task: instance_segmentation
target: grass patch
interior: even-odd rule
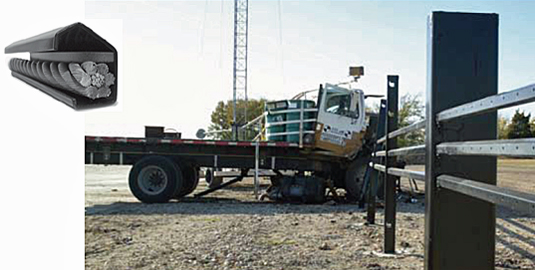
[[[288,239],[269,239],[265,241],[265,244],[271,246],[292,245],[294,245],[298,243],[294,240]]]
[[[215,217],[203,217],[205,218],[193,219],[191,220],[194,221],[198,221],[210,223],[213,223],[221,221],[221,218]]]

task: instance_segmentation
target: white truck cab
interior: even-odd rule
[[[276,141],[299,142],[299,146],[307,145],[331,155],[342,156],[349,156],[358,152],[362,146],[367,126],[365,112],[365,96],[363,90],[340,87],[342,86],[327,83],[316,89],[302,92],[289,100],[271,101],[266,104],[266,137],[268,141]],[[350,68],[350,75],[356,80],[365,73],[362,67]],[[312,98],[316,95],[311,92],[317,92],[317,99],[307,99],[307,95]]]
[[[324,88],[320,90],[318,101],[319,101],[315,134],[315,146],[318,148],[331,151],[338,155],[345,155],[353,153],[359,150],[362,144],[362,139],[366,130],[364,98],[364,92],[359,89],[348,89],[326,83]]]

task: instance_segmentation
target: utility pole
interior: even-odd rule
[[[234,46],[233,69],[233,112],[232,135],[232,140],[238,140],[238,128],[239,124],[237,118],[237,100],[245,100],[244,113],[244,123],[247,123],[247,103],[248,99],[247,94],[247,56],[248,34],[248,0],[234,0]]]

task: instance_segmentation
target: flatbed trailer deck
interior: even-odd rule
[[[256,142],[246,141],[235,142],[229,141],[183,139],[150,138],[111,137],[85,136],[85,164],[132,165],[147,155],[154,155],[165,156],[182,163],[197,167],[228,168],[250,169],[255,167],[255,152]],[[301,148],[297,143],[279,142],[258,142],[259,150],[259,168],[263,169],[284,170],[315,171],[323,171],[330,170],[333,164],[337,165],[346,158],[326,155],[306,145]]]
[[[214,170],[222,168],[233,168],[241,171],[241,176],[232,181],[238,181],[247,175],[248,171],[256,167],[254,163],[258,160],[258,168],[272,170],[275,174],[270,176],[272,183],[287,183],[292,186],[295,181],[289,179],[279,171],[294,171],[303,189],[298,196],[303,196],[308,192],[310,198],[320,198],[324,195],[321,191],[329,180],[331,187],[348,189],[347,180],[348,176],[354,180],[357,173],[356,168],[365,165],[370,154],[366,147],[359,151],[358,157],[337,156],[325,151],[318,150],[310,145],[304,145],[300,147],[298,143],[279,142],[226,141],[165,138],[152,138],[85,136],[85,164],[120,165],[133,165],[129,177],[129,185],[133,195],[143,202],[166,202],[174,198],[180,198],[193,192],[198,184],[201,167],[211,168],[212,176]],[[355,194],[360,191],[360,187],[352,184],[350,190]],[[315,189],[314,193],[305,189]],[[220,185],[226,186],[229,182]]]

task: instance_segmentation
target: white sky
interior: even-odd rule
[[[426,17],[432,10],[495,12],[500,14],[500,92],[535,82],[535,55],[532,50],[535,46],[534,31],[527,26],[535,23],[529,14],[534,6],[530,3],[504,2],[446,2],[442,3],[410,2],[317,1],[251,1],[249,3],[249,96],[253,98],[283,99],[326,82],[335,83],[346,79],[349,65],[365,65],[365,75],[358,84],[367,94],[385,94],[387,74],[400,74],[400,95],[409,92],[415,94],[424,92],[426,79]],[[210,121],[210,114],[218,101],[232,98],[232,49],[233,1],[124,2],[86,1],[85,16],[90,19],[123,19],[123,47],[118,48],[123,67],[121,112],[87,112],[86,117],[86,135],[144,136],[144,125],[162,125],[180,130],[184,137],[193,138],[197,129],[207,127]]]

